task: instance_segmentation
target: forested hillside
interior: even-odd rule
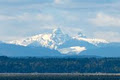
[[[36,57],[32,58],[28,57],[24,58],[11,58],[2,56],[1,58],[0,56],[0,73],[7,73],[5,72],[12,73],[34,73],[32,72],[37,73],[100,73],[98,72],[105,73],[119,73],[120,71],[120,58],[34,58]]]

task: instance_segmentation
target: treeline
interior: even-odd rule
[[[0,73],[120,73],[120,58],[37,58],[33,57],[32,59],[32,57],[20,58],[11,58],[3,56],[1,56],[0,59]]]

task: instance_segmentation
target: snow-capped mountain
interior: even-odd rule
[[[57,28],[56,30],[55,28],[51,34],[41,34],[30,37],[24,39],[11,41],[8,43],[19,45],[26,46],[30,45],[39,46],[40,45],[41,46],[48,47],[52,49],[57,49],[57,45],[58,46],[62,44],[71,38],[66,34],[63,33],[60,28]]]
[[[97,46],[102,43],[109,43],[109,42],[103,39],[96,39],[84,38],[76,36],[77,37],[73,37],[74,39],[86,41]]]
[[[69,35],[64,33],[60,28],[56,28],[58,29],[54,29],[52,33],[48,34],[41,34],[30,37],[24,39],[18,40],[14,40],[7,43],[13,44],[25,46],[32,46],[37,47],[39,46],[46,47],[48,48],[57,50],[64,54],[78,54],[83,51],[87,49],[94,48],[98,46],[99,46],[100,43],[104,44],[109,43],[105,40],[101,39],[90,39],[85,36],[85,35],[80,32],[79,32],[77,36],[73,37],[69,36]]]

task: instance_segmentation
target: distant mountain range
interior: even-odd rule
[[[61,53],[56,50],[48,49],[50,48],[40,47],[35,47],[21,46],[12,44],[0,43],[0,56],[4,56],[19,57],[23,57],[27,56],[38,57],[36,56],[40,57],[44,56],[48,57],[47,56],[53,57],[52,56],[54,57],[57,56],[61,56]]]
[[[77,36],[73,37],[69,36],[69,35],[62,32],[60,28],[56,28],[58,29],[54,29],[52,33],[48,34],[41,34],[26,38],[19,40],[15,40],[4,43],[0,43],[0,55],[13,56],[52,56],[71,55],[77,55],[75,56],[82,55],[87,55],[91,56],[91,55],[107,57],[120,57],[120,43],[111,43],[105,40],[101,39],[92,39],[88,38],[83,34],[80,31]]]

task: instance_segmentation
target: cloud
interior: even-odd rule
[[[53,6],[55,7],[68,10],[69,9],[84,10],[97,10],[98,12],[98,8],[100,10],[105,10],[105,11],[109,10],[113,10],[114,7],[114,11],[116,7],[120,7],[117,5],[116,4],[117,1],[109,0],[110,1],[102,0],[98,1],[100,0],[91,0],[93,1],[89,0],[54,0],[54,3],[57,4]]]
[[[12,16],[10,16],[4,15],[0,15],[0,21],[13,20],[16,18]]]
[[[116,2],[115,4],[115,0],[109,0],[111,1],[103,0],[92,0],[94,1],[88,0],[0,0],[0,39],[10,38],[15,37],[14,38],[19,36],[21,37],[25,35],[25,36],[47,32],[49,29],[46,28],[55,28],[52,26],[57,25],[59,25],[56,27],[60,27],[64,29],[65,31],[66,32],[73,36],[77,34],[78,31],[82,29],[85,34],[87,33],[88,34],[87,36],[89,37],[89,34],[92,38],[92,31],[102,31],[107,29],[109,31],[118,31],[119,33],[119,28],[118,26],[120,25],[119,21],[119,17],[112,16],[111,14],[115,12],[118,16],[120,12],[119,4],[120,2]],[[94,17],[89,21],[96,26],[100,26],[102,25],[103,27],[100,29],[96,27],[89,27],[94,25],[92,25],[88,23],[88,18],[90,17]],[[117,26],[116,28],[112,27],[109,28],[109,27],[104,28],[104,26],[114,26],[114,25]],[[98,13],[99,10],[103,12],[103,13],[100,13]],[[105,13],[109,13],[111,15],[106,14],[103,14]],[[5,36],[6,34],[6,37],[2,38],[2,36]],[[99,14],[95,15],[97,11],[97,13]],[[50,27],[45,27],[45,26],[49,26]],[[106,19],[107,17],[107,21]]]
[[[61,2],[61,0],[54,0],[55,5],[56,4],[60,4]]]
[[[101,27],[107,27],[105,26],[109,27],[111,26],[114,27],[120,27],[120,17],[117,17],[105,14],[101,13],[98,13],[95,18],[90,19],[90,22],[95,25]]]
[[[4,27],[0,26],[0,31],[1,29],[0,34],[0,41],[4,41],[15,40],[20,39],[31,36],[37,35],[43,33],[47,33],[52,32],[53,29],[58,28],[54,25],[41,25],[35,24],[37,25],[30,24],[30,26],[26,25],[26,24],[22,26],[20,25],[21,26],[18,25],[16,26],[8,24],[8,26],[2,26]]]
[[[38,33],[36,34],[47,32],[49,27],[50,28],[51,28],[50,25],[51,27],[54,21],[54,17],[48,14],[38,13],[24,13],[24,14],[8,15],[4,14],[0,14],[0,40],[11,40],[13,37],[13,39],[17,38],[15,39],[20,38],[25,36],[29,36]]]
[[[95,32],[94,35],[95,38],[99,38],[104,39],[111,42],[120,42],[120,33],[118,32],[114,32],[110,31],[108,32]]]
[[[57,4],[62,4],[67,3],[72,0],[54,0],[54,3]]]
[[[0,21],[53,21],[54,17],[53,19],[53,16],[45,14],[41,14],[41,13],[36,14],[24,13],[24,14],[12,16],[6,15],[0,15]]]

